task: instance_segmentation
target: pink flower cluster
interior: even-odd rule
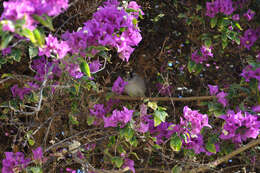
[[[28,87],[24,87],[22,88],[18,87],[18,85],[17,84],[12,87],[11,90],[13,97],[17,97],[17,96],[22,100],[24,99],[24,95],[27,94],[28,94],[33,90],[35,90],[39,88],[40,87],[36,84],[32,82],[29,82],[27,83]]]
[[[4,11],[3,12],[1,18],[1,20],[6,19],[4,20],[9,20],[13,22],[15,22],[18,20],[25,18],[26,24],[25,22],[25,27],[31,30],[32,30],[36,27],[37,23],[38,22],[34,20],[33,15],[37,15],[42,16],[43,14],[47,14],[49,16],[53,16],[57,15],[62,12],[62,10],[67,8],[68,6],[68,0],[43,0],[45,1],[39,0],[10,0],[7,2],[3,2]],[[10,31],[14,33],[14,28],[12,27],[5,26],[3,27]],[[7,25],[11,25],[10,21]]]
[[[121,123],[121,128],[123,127],[131,120],[133,112],[134,112],[133,110],[129,110],[125,107],[124,106],[122,111],[116,110],[113,111],[111,116],[107,117],[103,117],[104,121],[104,127],[117,127],[118,123]]]
[[[29,164],[30,160],[29,158],[25,158],[23,153],[21,152],[15,152],[17,153],[9,152],[5,152],[5,156],[6,158],[2,160],[2,173],[13,173],[15,168],[18,172],[22,172]]]
[[[226,15],[231,15],[235,9],[234,10],[232,0],[216,0],[212,2],[207,2],[206,5],[206,10],[207,8],[206,15],[212,18],[218,13],[224,13]]]
[[[203,127],[207,127],[211,128],[211,127],[208,123],[208,118],[207,114],[201,114],[196,110],[192,110],[187,106],[185,106],[183,110],[184,118],[183,120],[181,117],[181,121],[180,123],[185,129],[189,131],[192,136],[196,136],[196,135],[200,134],[201,130]]]
[[[208,123],[208,115],[199,113],[197,110],[192,110],[187,106],[185,106],[183,110],[184,115],[184,119],[181,118],[179,134],[188,135],[186,140],[183,140],[183,142],[185,146],[185,148],[189,149],[193,149],[196,154],[198,154],[202,152],[204,152],[208,155],[209,155],[213,154],[209,152],[205,149],[204,144],[203,137],[201,134],[201,132],[202,128],[207,127],[212,128]]]
[[[209,155],[212,154],[205,149],[204,146],[203,136],[201,135],[201,131],[204,127],[208,127],[211,128],[211,127],[208,123],[208,118],[207,114],[202,114],[200,113],[196,110],[192,110],[187,106],[185,106],[183,110],[184,118],[181,118],[180,122],[179,124],[175,124],[167,122],[163,122],[159,125],[156,127],[154,127],[154,122],[152,118],[152,116],[148,115],[144,116],[144,120],[146,120],[142,122],[146,122],[149,128],[148,130],[151,134],[153,136],[157,138],[156,143],[159,144],[163,143],[165,139],[166,140],[168,139],[175,133],[176,133],[180,136],[184,135],[188,135],[187,139],[182,138],[183,143],[184,145],[183,146],[187,149],[192,149],[194,150],[196,154],[203,152],[205,152]]]
[[[45,55],[45,56],[49,57],[52,55],[50,54],[58,55],[58,57],[56,58],[60,59],[64,58],[64,57],[70,49],[68,44],[64,41],[58,41],[58,39],[50,34],[49,35],[49,36],[45,38],[45,42],[46,42],[43,48],[40,47],[39,50],[39,56]]]
[[[251,80],[249,79],[258,79],[256,80],[260,81],[260,68],[254,68],[250,65],[246,66],[243,70],[241,74],[242,77],[244,77],[245,81],[248,82]]]
[[[125,81],[119,76],[118,77],[115,82],[114,82],[112,87],[112,91],[117,94],[122,94],[124,91],[125,85],[126,85],[129,83]]]
[[[253,16],[254,17],[256,13],[250,9],[248,9],[248,11],[244,14],[244,18],[245,16],[248,21],[252,20]]]
[[[119,2],[116,0],[110,0],[104,3],[104,7],[99,7],[98,11],[93,15],[93,19],[86,22],[81,30],[72,33],[66,32],[62,37],[65,41],[59,40],[50,34],[49,36],[45,38],[45,45],[39,49],[39,56],[51,57],[52,55],[56,55],[59,60],[64,58],[69,53],[80,53],[81,56],[85,56],[86,49],[92,46],[106,46],[117,49],[119,56],[124,60],[128,61],[130,55],[134,50],[133,46],[136,46],[142,39],[137,23],[138,13],[143,14],[143,13],[139,6],[133,1],[129,2],[128,7],[134,9],[134,12],[127,13],[125,8],[119,7]],[[61,10],[67,8],[67,0],[60,0],[56,1],[50,0],[45,1],[35,0],[37,1],[26,0],[18,1],[12,0],[8,2],[4,2],[5,9],[2,18],[13,20],[21,19],[23,16],[27,16],[26,21],[29,22],[28,27],[34,29],[36,23],[32,17],[35,14],[40,15],[47,14],[50,16],[56,15],[61,12]],[[60,77],[61,71],[58,66],[59,62],[65,64],[65,69],[73,78],[81,78],[83,75],[76,60],[73,62],[52,60],[53,62],[42,57],[41,58],[34,60],[32,67],[37,73],[35,79],[43,81],[44,77],[51,66],[54,65],[52,73],[48,78],[53,78],[53,74]],[[28,94],[31,90],[28,88],[19,88],[16,86],[12,89],[14,97],[18,95],[22,99],[24,94]],[[101,65],[97,59],[89,64],[91,73],[98,71]],[[117,91],[115,92],[121,93],[124,86],[120,86],[120,81],[118,81],[118,85],[112,88]],[[97,52],[94,48],[91,53],[95,54]],[[14,6],[18,6],[18,8],[14,8]],[[19,8],[24,6],[24,9]]]
[[[15,152],[17,153],[9,152],[5,152],[5,159],[2,160],[2,173],[10,173],[19,172],[23,172],[25,169],[29,164],[31,160],[30,158],[25,158],[24,154],[21,152]],[[42,148],[40,147],[39,147],[32,151],[33,153],[33,158],[37,163],[41,163],[45,161],[45,159],[43,156]]]
[[[116,0],[110,0],[105,3],[103,7],[99,7],[96,13],[94,13],[93,18],[85,23],[83,28],[79,31],[71,33],[67,32],[61,37],[66,40],[71,48],[71,53],[75,53],[79,52],[83,57],[85,54],[85,49],[94,46],[98,46],[100,45],[112,48],[116,48],[117,52],[119,53],[119,57],[123,60],[128,61],[130,56],[134,49],[133,47],[138,45],[142,38],[138,27],[137,20],[138,17],[135,12],[127,13],[123,7],[119,7],[119,2]],[[143,14],[139,6],[133,1],[131,1],[128,6],[128,8],[133,8]],[[96,50],[92,50],[92,54],[96,54]]]
[[[217,98],[219,103],[220,103],[225,107],[226,107],[228,102],[226,98],[227,95],[228,94],[222,91],[223,92],[219,92],[218,86],[208,85],[208,86],[210,90],[210,95],[216,95]]]
[[[249,50],[250,50],[250,49],[254,44],[260,36],[260,27],[259,27],[255,30],[251,29],[247,29],[244,33],[244,35],[240,37],[240,39],[241,45]]]
[[[192,53],[191,58],[194,61],[198,64],[198,63],[202,63],[201,64],[205,61],[207,61],[209,57],[213,57],[212,48],[213,47],[208,47],[203,45],[200,50],[200,52],[199,54],[197,49],[196,51]]]
[[[132,118],[133,112],[134,112],[133,110],[129,110],[125,107],[124,106],[122,111],[115,109],[110,116],[106,117],[105,115],[109,112],[110,112],[110,109],[105,108],[103,104],[95,104],[93,108],[94,109],[90,109],[90,113],[92,117],[94,114],[95,118],[94,125],[99,125],[103,120],[104,124],[104,127],[117,127],[117,126],[120,122],[121,126],[121,128],[125,126]],[[111,107],[110,103],[108,103],[107,106]],[[111,103],[114,104],[115,102]]]
[[[250,113],[246,112],[242,112],[234,113],[236,112],[229,110],[226,115],[223,115],[218,118],[220,118],[226,121],[225,122],[222,132],[222,134],[220,136],[221,139],[226,139],[224,140],[230,139],[235,143],[241,143],[242,141],[246,141],[247,138],[257,138],[258,134],[259,134],[260,122],[259,120],[258,122],[258,117],[255,115],[251,115]]]

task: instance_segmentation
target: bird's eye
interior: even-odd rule
[[[135,73],[131,72],[130,73],[130,78],[133,78],[135,75]]]

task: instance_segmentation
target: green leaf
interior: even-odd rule
[[[111,160],[113,164],[115,164],[116,167],[119,168],[123,165],[123,159],[119,157],[116,156],[111,159]]]
[[[22,53],[21,50],[17,49],[13,49],[10,55],[11,58],[17,62],[20,62]]]
[[[182,13],[181,13],[176,17],[181,18],[186,18],[187,17],[186,14]]]
[[[30,167],[28,168],[31,172],[32,170],[32,173],[43,173],[42,168],[38,167]]]
[[[132,128],[128,125],[129,126],[127,126],[122,129],[120,129],[120,135],[126,139],[128,141],[129,141],[133,138],[134,134],[134,132]]]
[[[88,63],[84,61],[84,62],[81,63],[80,66],[81,71],[89,77],[91,77],[91,74],[90,69]]]
[[[105,51],[100,51],[100,53],[99,51],[97,55],[107,59],[109,58],[108,53]]]
[[[175,133],[172,137],[170,141],[170,146],[172,150],[177,152],[181,150],[182,145],[182,141],[180,137]]]
[[[44,14],[44,18],[43,16],[33,15],[33,18],[44,26],[48,28],[52,31],[54,31],[54,26],[53,28],[52,20],[49,16],[45,15]]]
[[[117,149],[120,154],[122,153],[126,153],[126,152],[123,147],[122,145],[118,145]]]
[[[95,120],[95,117],[93,116],[88,116],[87,119],[87,123],[89,126],[93,124]]]
[[[4,64],[7,63],[7,59],[5,58],[0,58],[0,64]]]
[[[195,73],[195,75],[198,75],[201,71],[203,69],[203,65],[201,64],[197,64],[193,61],[191,59],[188,63],[188,71],[191,73]]]
[[[205,38],[204,43],[206,46],[206,47],[210,48],[208,47],[211,47],[212,43],[211,39],[206,39]]]
[[[25,27],[22,31],[22,35],[25,37],[30,39],[33,44],[37,44],[35,43],[37,42],[33,32],[30,30],[26,28]]]
[[[227,41],[227,37],[226,33],[223,33],[221,36],[221,40],[223,41]]]
[[[147,106],[154,110],[156,110],[158,106],[156,102],[148,102],[148,105]]]
[[[154,19],[151,19],[151,21],[156,22],[158,22],[161,18],[165,16],[165,14],[161,13],[162,14],[158,14]]]
[[[125,10],[127,13],[134,12],[139,12],[137,10],[130,8],[126,8]]]
[[[127,28],[124,27],[120,28],[120,32],[124,32],[126,29]]]
[[[238,22],[235,22],[235,25],[238,29],[242,31],[243,29]]]
[[[35,47],[30,46],[29,49],[29,56],[31,59],[37,56],[38,54],[38,49],[39,48]]]
[[[234,38],[234,40],[239,46],[240,44],[240,39],[238,35],[237,34]]]
[[[201,64],[196,64],[195,67],[194,72],[195,70],[195,75],[198,75],[201,71],[203,69],[203,65]]]
[[[155,117],[157,117],[163,122],[165,122],[166,117],[168,116],[167,112],[158,110],[157,109],[154,113]]]
[[[157,117],[155,115],[154,120],[154,126],[156,127],[161,124],[162,121]]]
[[[202,9],[202,6],[197,4],[196,6],[196,10],[197,12]]]
[[[136,147],[137,147],[138,143],[138,141],[135,136],[132,138],[131,139],[129,142],[131,146]]]
[[[176,165],[171,169],[171,173],[181,173],[182,171],[182,167],[181,167],[177,165]]]
[[[1,50],[6,48],[13,38],[13,35],[7,34],[5,34],[1,36]]]
[[[8,120],[8,116],[6,115],[0,115],[0,120]]]
[[[212,18],[211,17],[210,24],[211,28],[214,28],[216,25],[218,21],[218,18],[216,17]]]
[[[37,41],[37,43],[41,48],[45,43],[45,38],[44,34],[43,34],[37,29],[36,28],[33,32],[35,37]]]
[[[72,115],[69,115],[69,122],[74,125],[79,125],[79,123],[76,117]]]
[[[32,146],[36,143],[35,142],[33,139],[29,138],[28,141],[29,145]]]
[[[91,46],[87,48],[87,51],[92,51],[90,50],[95,49],[101,51],[109,51],[109,49],[107,47],[103,46]]]
[[[79,94],[80,88],[80,83],[74,83],[73,87],[74,91],[74,94],[77,95]]]
[[[135,25],[136,26],[138,22],[136,18],[133,18],[132,21],[133,25]]]
[[[12,77],[14,75],[10,73],[5,73],[1,75],[1,78],[10,77]]]
[[[205,146],[208,151],[212,153],[216,154],[216,148],[214,143],[207,142]]]
[[[228,18],[222,18],[218,21],[218,25],[221,32],[222,31],[228,27],[230,25],[230,21],[228,20],[226,19]]]
[[[168,116],[167,112],[160,110],[155,110],[154,115],[154,125],[155,127],[159,125],[161,122],[165,122],[166,117]]]
[[[204,33],[200,35],[199,38],[203,41],[207,39],[210,39],[211,37],[212,36],[208,33]]]
[[[227,47],[228,43],[227,39],[226,41],[223,41],[222,39],[222,48],[225,49]]]
[[[189,72],[191,73],[194,72],[194,67],[195,69],[196,63],[194,61],[190,60],[188,63],[188,67],[187,67]]]
[[[116,137],[114,136],[110,136],[109,139],[109,143],[110,145],[114,145],[116,142]]]

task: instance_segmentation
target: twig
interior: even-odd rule
[[[46,149],[45,152],[47,152],[51,149],[69,140],[75,137],[87,132],[88,131],[90,130],[88,129],[83,131],[82,131],[71,136],[62,140],[51,146]]]
[[[48,71],[45,75],[44,80],[40,88],[39,96],[39,100],[37,106],[38,107],[32,107],[30,106],[31,109],[34,109],[34,111],[30,112],[21,111],[16,109],[10,105],[10,101],[8,107],[12,110],[17,113],[19,113],[27,115],[32,115],[39,112],[41,110],[41,106],[43,97],[43,90],[46,86],[48,79],[49,76],[52,72],[52,70],[54,66],[54,63],[48,70]]]
[[[178,101],[182,102],[187,101],[198,101],[207,100],[211,100],[217,97],[213,96],[202,96],[186,97],[181,98],[173,97],[139,97],[123,96],[114,96],[111,98],[115,99],[131,101],[144,100],[146,99],[152,101]]]
[[[73,86],[67,85],[47,85],[47,87],[58,88],[60,89],[65,88],[71,88]]]
[[[107,58],[105,58],[105,60],[104,64],[102,68],[96,71],[91,73],[92,74],[98,73],[99,72],[105,69],[107,61]]]
[[[39,127],[38,125],[38,128],[31,134],[34,135],[43,127],[45,123],[49,121],[49,120],[54,118],[54,116],[51,117],[50,117],[46,120],[44,121],[46,122],[41,123]]]
[[[200,168],[195,168],[187,172],[193,173],[202,172],[203,172],[212,168],[214,168],[220,164],[228,160],[238,154],[244,152],[244,151],[257,145],[260,144],[260,137],[259,139],[251,141],[251,142],[246,145],[241,147],[230,153],[216,160],[205,165],[201,165]]]
[[[46,147],[46,143],[50,129],[53,119],[54,118],[52,118],[47,129],[47,131],[44,138],[44,149]]]
[[[72,6],[76,4],[79,0],[75,0],[75,1],[69,4],[68,3],[68,8],[66,9],[68,9]],[[60,16],[62,14],[68,10],[65,10],[63,11],[57,15],[53,17],[53,20]]]
[[[163,173],[171,173],[171,171],[169,170],[163,170],[156,168],[138,168],[140,169],[135,169],[136,172],[141,172],[142,171],[149,172],[154,171],[160,173],[160,172]]]
[[[8,77],[0,81],[0,85],[1,84],[10,79],[12,78],[10,77]]]
[[[58,28],[54,34],[55,37],[56,35],[59,31],[60,31],[62,27],[66,24],[73,18],[81,14],[79,13],[76,14],[70,17]]]

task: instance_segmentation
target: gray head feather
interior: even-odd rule
[[[130,96],[140,97],[144,97],[145,95],[146,88],[145,83],[143,78],[138,75],[139,74],[134,73],[133,76],[134,77],[129,80],[128,79],[128,83],[125,87],[125,92]]]

